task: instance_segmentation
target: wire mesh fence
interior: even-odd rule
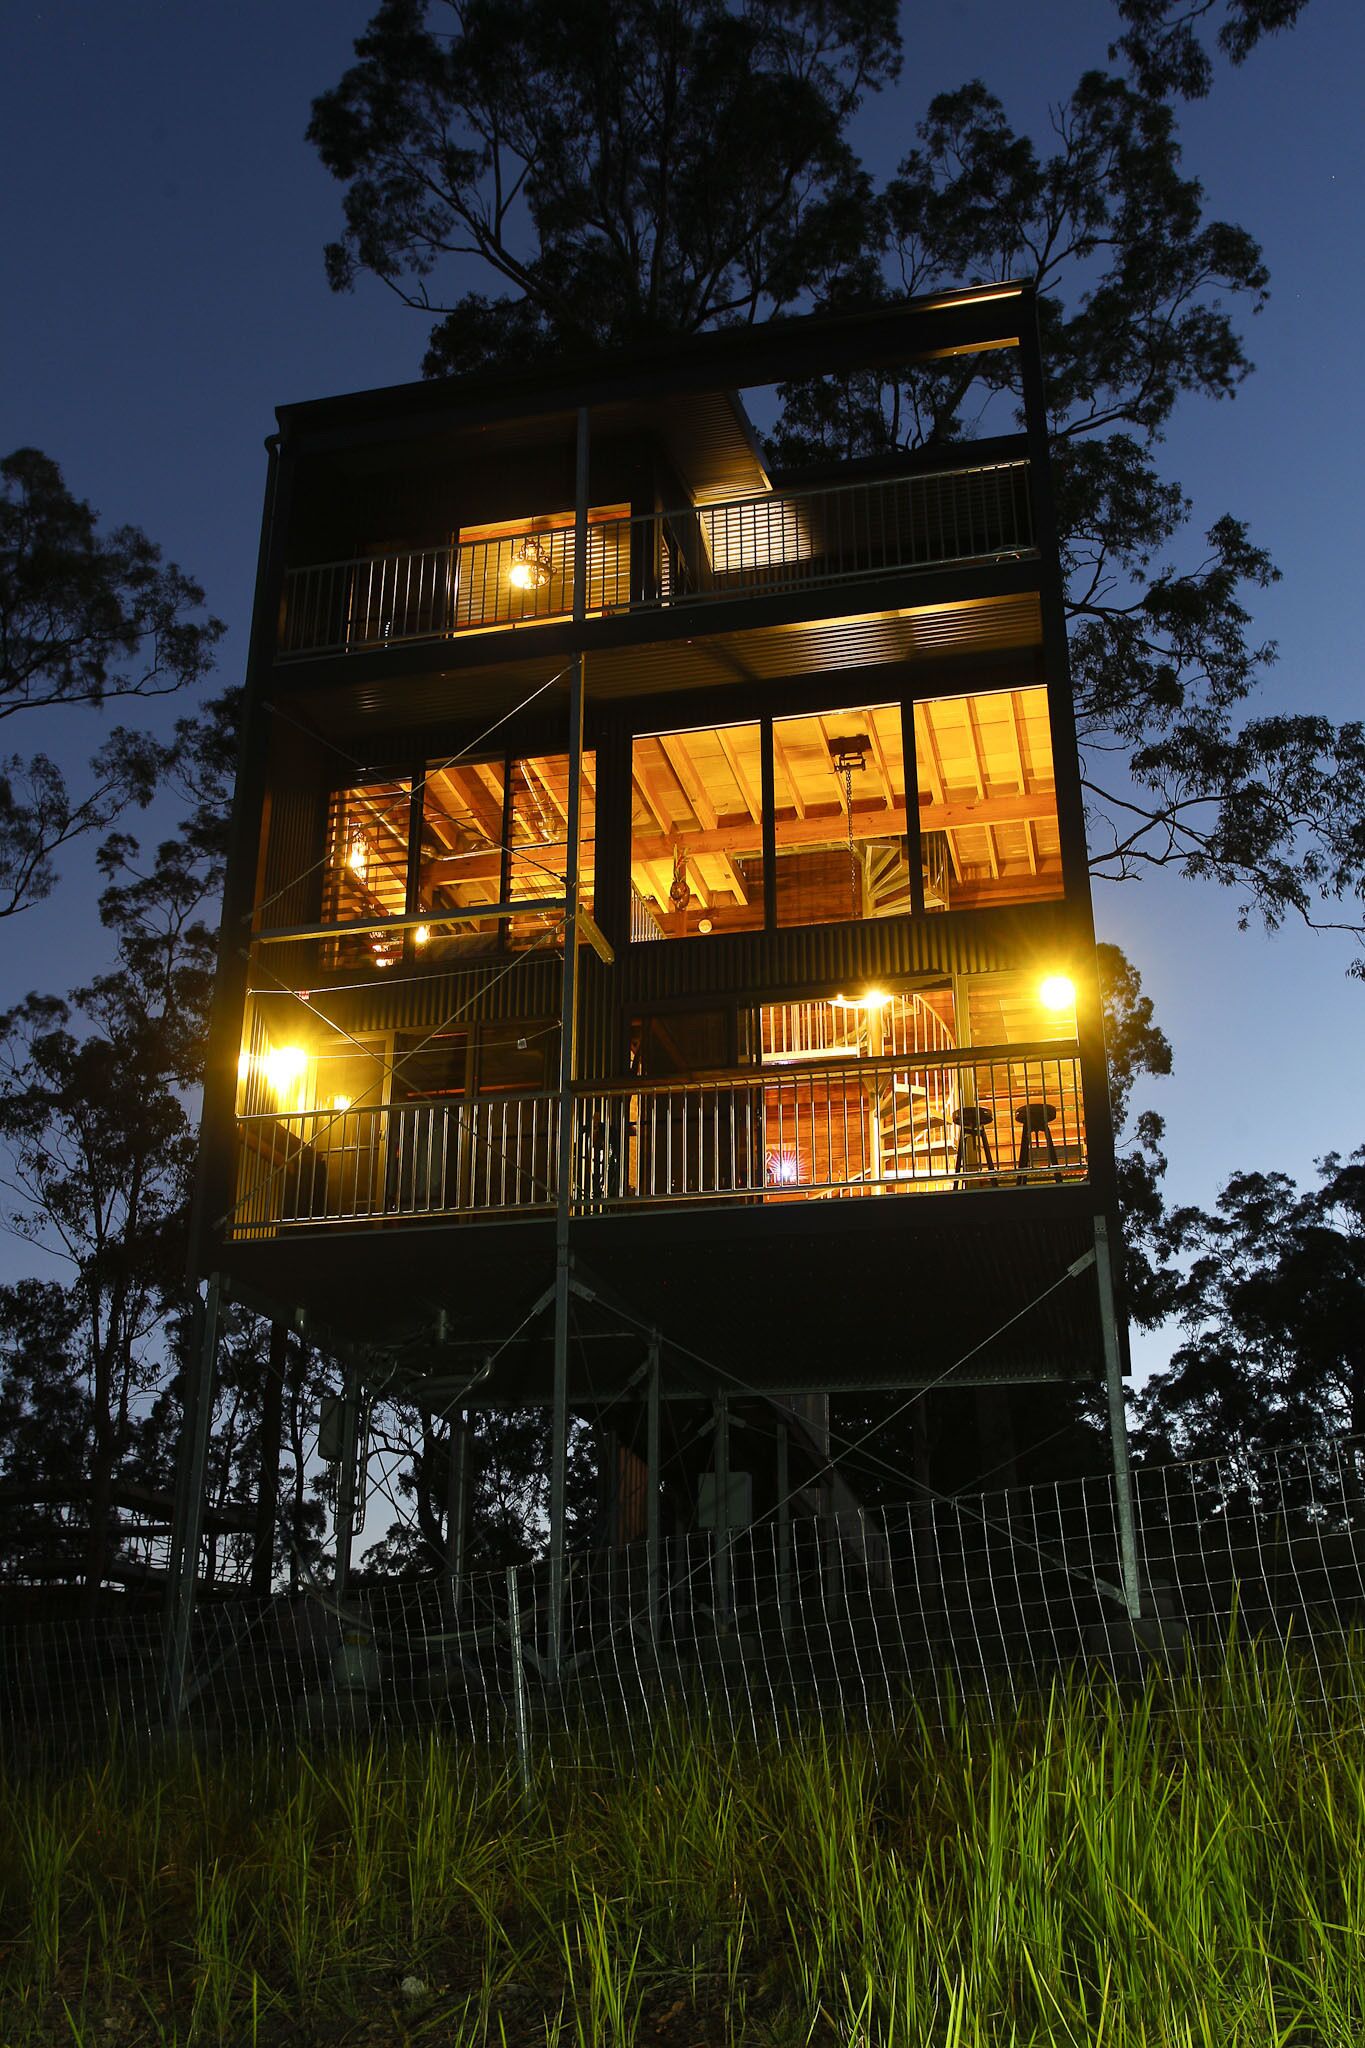
[[[745,1529],[707,1531],[570,1558],[558,1631],[551,1629],[548,1566],[355,1585],[340,1603],[322,1582],[299,1595],[202,1601],[194,1620],[181,1730],[210,1744],[243,1745],[438,1728],[492,1751],[514,1742],[524,1756],[577,1730],[614,1728],[627,1749],[663,1714],[682,1712],[735,1737],[807,1718],[870,1724],[911,1705],[940,1724],[971,1690],[1015,1706],[1067,1667],[1087,1666],[1121,1680],[1160,1664],[1176,1673],[1210,1673],[1252,1643],[1263,1661],[1293,1657],[1299,1699],[1358,1709],[1359,1662],[1339,1653],[1365,1619],[1365,1439],[1346,1439],[1259,1455],[1136,1468],[1134,1478],[1141,1616],[1134,1622],[1125,1603],[1114,1482],[1105,1476],[972,1497],[929,1496],[875,1511],[763,1520]],[[117,1735],[143,1739],[164,1734],[162,1624],[155,1611],[0,1626],[0,1703],[11,1758],[43,1750],[78,1755]]]

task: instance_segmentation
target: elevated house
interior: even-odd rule
[[[830,1392],[1083,1379],[1109,1386],[1121,1482],[1123,1334],[1114,1299],[1115,1181],[1079,780],[1032,292],[1009,284],[939,295],[862,316],[774,323],[593,361],[410,385],[282,408],[273,437],[203,1128],[197,1260],[210,1285],[203,1396],[224,1292],[339,1346],[352,1363],[336,1428],[343,1573],[358,1410],[382,1387],[457,1421],[480,1403],[546,1403],[555,1415],[551,1609],[563,1574],[563,1450],[569,1416],[598,1417],[611,1437],[613,1542],[783,1513],[792,1495],[838,1503],[824,1428]],[[1016,354],[1027,431],[795,474],[770,469],[739,394],[796,380],[1007,348]],[[179,1570],[192,1598],[195,1446],[207,1425],[203,1399],[191,1425]]]

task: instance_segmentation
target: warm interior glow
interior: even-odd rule
[[[414,942],[416,946],[423,947],[428,943],[430,936],[429,926],[421,924],[414,929]]]
[[[1040,985],[1039,994],[1042,1005],[1052,1011],[1058,1012],[1072,1008],[1075,1000],[1075,986],[1068,977],[1059,974],[1046,977]]]
[[[367,845],[363,835],[357,834],[352,840],[348,855],[348,863],[351,869],[358,874],[363,875],[367,866],[368,858]]]
[[[352,1098],[343,1094],[335,1096],[332,1101],[333,1111],[344,1112],[350,1109]]]

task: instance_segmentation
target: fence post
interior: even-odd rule
[[[468,1456],[468,1420],[462,1409],[452,1407],[449,1418],[450,1435],[447,1453],[445,1572],[447,1604],[451,1618],[458,1618],[462,1599],[466,1535]]]
[[[530,1795],[531,1783],[528,1713],[526,1696],[524,1658],[516,1567],[508,1566],[507,1571],[508,1622],[512,1656],[514,1722],[521,1784],[524,1795]]]
[[[790,1629],[791,1607],[791,1537],[789,1432],[785,1422],[777,1425],[776,1457],[778,1602],[780,1625],[784,1633]]]
[[[1141,1601],[1137,1544],[1120,1349],[1107,1218],[1098,1214],[1094,1220],[1096,1262],[1119,1530],[1121,1573],[1129,1617],[1136,1622],[1141,1616]]]
[[[660,1451],[661,1418],[660,1413],[660,1342],[657,1334],[651,1334],[648,1351],[646,1476],[646,1546],[648,1623],[651,1642],[657,1652],[659,1631]]]

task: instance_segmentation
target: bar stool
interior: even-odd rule
[[[1048,1161],[1056,1169],[1059,1165],[1058,1153],[1049,1127],[1058,1113],[1055,1105],[1045,1101],[1025,1103],[1016,1113],[1016,1120],[1020,1127],[1020,1135],[1017,1159],[1018,1172],[1017,1180],[1021,1182],[1026,1178],[1036,1140],[1042,1139]],[[1063,1177],[1058,1170],[1053,1176],[1059,1183]]]
[[[959,1127],[959,1137],[954,1171],[957,1184],[961,1184],[968,1171],[968,1140],[972,1142],[975,1165],[983,1158],[987,1170],[994,1176],[996,1169],[990,1141],[989,1128],[993,1122],[993,1109],[979,1105],[966,1105],[957,1113],[956,1120]]]

